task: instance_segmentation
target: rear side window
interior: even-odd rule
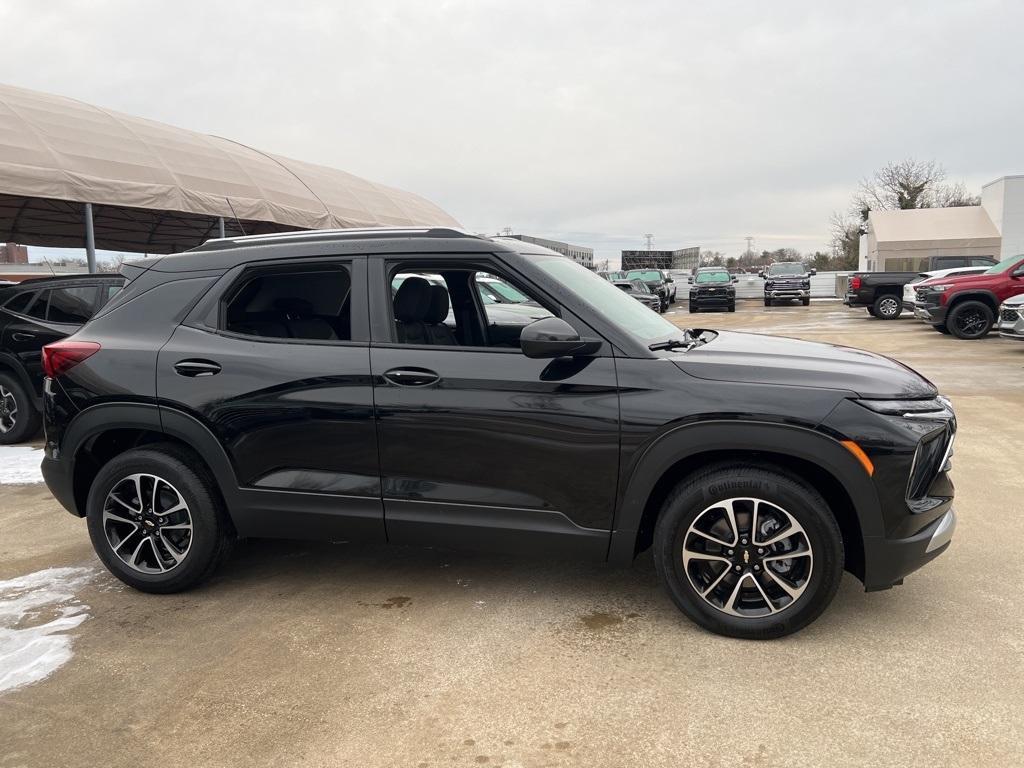
[[[47,307],[48,305],[50,290],[39,291],[37,299],[30,305],[25,313],[28,316],[43,320],[46,320]]]
[[[50,289],[49,306],[46,319],[51,322],[71,324],[83,324],[91,318],[95,307],[98,287],[94,285]]]
[[[231,293],[224,306],[223,329],[233,333],[265,338],[330,341],[351,341],[351,280],[349,270],[340,264],[327,268],[298,270],[290,269],[262,271],[243,280],[240,286]]]
[[[36,291],[23,291],[15,296],[4,305],[7,310],[20,314],[24,314],[29,305],[36,294]]]

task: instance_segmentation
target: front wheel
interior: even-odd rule
[[[964,301],[955,306],[949,314],[947,321],[947,327],[954,336],[961,339],[970,340],[982,338],[988,334],[994,323],[994,314],[988,305],[979,301]]]
[[[730,304],[728,307],[728,312],[735,312],[736,309],[735,304]]]
[[[768,307],[772,306],[772,300],[768,298],[764,298],[764,307]]]
[[[160,445],[129,451],[114,458],[100,469],[89,492],[86,508],[89,534],[96,553],[109,570],[121,581],[141,591],[157,593],[170,593],[187,589],[204,581],[229,554],[234,534],[209,473],[188,453],[172,445]]]
[[[35,436],[39,432],[41,418],[30,393],[13,373],[3,372],[0,376],[0,444],[9,445],[23,442]]]
[[[704,470],[679,484],[663,504],[654,533],[654,563],[673,601],[689,618],[706,629],[727,636],[751,639],[770,639],[793,633],[813,622],[827,607],[838,589],[843,569],[844,553],[840,529],[825,500],[811,486],[783,471],[761,466],[720,464]]]
[[[801,301],[803,306],[809,306],[810,302],[810,298],[802,298]]]

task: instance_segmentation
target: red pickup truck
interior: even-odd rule
[[[934,280],[933,284],[923,284],[917,291],[915,315],[929,323],[938,331],[951,334],[962,339],[978,339],[988,334],[996,320],[1000,304],[1008,298],[1024,293],[1024,255],[1017,255],[1004,259],[981,274]]]

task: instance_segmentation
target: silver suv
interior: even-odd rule
[[[1024,293],[1009,299],[1001,305],[998,322],[998,329],[1000,336],[1004,338],[1024,341]]]

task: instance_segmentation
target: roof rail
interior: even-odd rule
[[[444,238],[466,238],[483,239],[480,235],[461,229],[446,227],[423,227],[419,228],[401,227],[375,227],[373,228],[350,228],[315,230],[297,230],[264,234],[209,239],[193,250],[219,250],[227,248],[295,240],[301,241],[345,239],[367,239],[408,236]]]

